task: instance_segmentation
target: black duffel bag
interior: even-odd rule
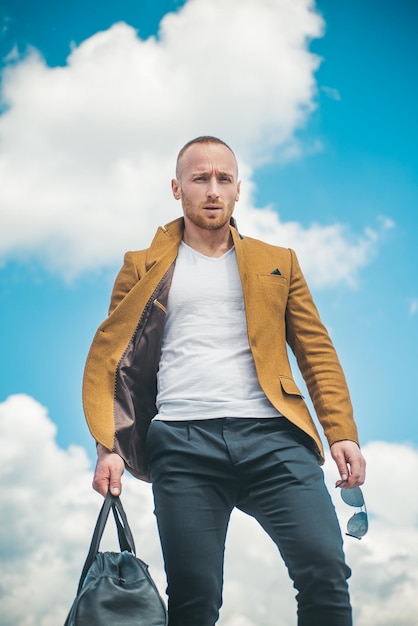
[[[165,605],[149,573],[147,564],[137,558],[134,541],[120,498],[113,496],[109,492],[105,499],[97,520],[88,555],[82,571],[76,596],[64,626],[166,626],[168,621]],[[109,513],[112,508],[116,524],[121,552],[98,552],[100,543]]]

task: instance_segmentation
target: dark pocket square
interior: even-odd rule
[[[277,268],[275,269],[271,272],[271,274],[276,275],[281,275],[281,273],[279,269]]]

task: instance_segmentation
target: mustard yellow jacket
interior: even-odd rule
[[[331,340],[320,318],[294,252],[289,249],[270,245],[248,237],[241,237],[232,219],[230,228],[236,252],[245,305],[248,336],[259,382],[267,397],[279,412],[310,436],[319,459],[323,461],[323,449],[320,437],[301,393],[293,378],[287,352],[287,343],[294,353],[317,415],[329,444],[346,439],[359,442],[346,380]],[[83,401],[86,418],[93,437],[106,448],[120,454],[130,472],[139,478],[148,480],[145,441],[149,423],[156,413],[156,377],[159,361],[168,294],[179,245],[183,235],[184,223],[181,218],[158,229],[150,247],[146,250],[126,253],[124,263],[116,279],[112,294],[109,316],[100,326],[93,340],[86,363],[83,385]]]

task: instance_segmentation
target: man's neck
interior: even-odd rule
[[[208,230],[191,228],[186,225],[184,232],[183,239],[184,243],[198,252],[206,256],[215,258],[223,256],[227,251],[233,247],[233,241],[229,227],[216,230]]]

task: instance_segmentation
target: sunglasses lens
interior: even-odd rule
[[[363,537],[367,533],[368,529],[368,520],[366,512],[360,512],[354,515],[348,522],[347,527],[348,534],[354,537],[359,538]]]
[[[361,488],[357,487],[352,489],[341,489],[341,496],[344,502],[349,505],[356,507],[360,507],[364,506],[364,500]]]

